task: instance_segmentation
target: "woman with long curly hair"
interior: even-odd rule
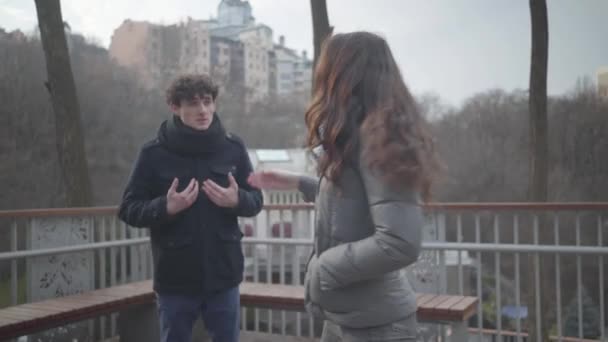
[[[307,148],[317,153],[319,179],[279,170],[254,172],[249,178],[250,184],[261,189],[299,189],[307,200],[316,201],[317,219],[315,230],[314,252],[309,262],[305,279],[307,311],[325,320],[322,341],[411,341],[416,339],[416,296],[402,269],[418,260],[423,222],[421,202],[428,200],[440,166],[428,127],[403,79],[387,42],[377,35],[365,31],[334,35],[326,40],[315,71],[312,100],[304,118],[308,129]]]

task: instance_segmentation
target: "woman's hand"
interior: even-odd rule
[[[264,190],[297,190],[300,176],[300,174],[283,170],[266,170],[264,171],[258,171],[251,174],[248,178],[248,183],[253,187]]]

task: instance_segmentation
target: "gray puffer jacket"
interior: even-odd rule
[[[316,220],[314,253],[308,265],[305,281],[307,310],[314,315],[331,321],[339,325],[354,328],[364,328],[390,324],[416,312],[416,301],[415,294],[402,269],[415,262],[420,252],[423,216],[417,191],[400,191],[388,185],[367,167],[360,163],[345,167],[337,185],[322,176],[320,183],[315,179],[303,177],[300,181],[299,189],[308,200],[316,197]]]

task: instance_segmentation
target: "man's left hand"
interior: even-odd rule
[[[224,188],[220,186],[216,183],[209,179],[205,180],[201,188],[206,194],[212,202],[221,207],[230,208],[235,208],[238,204],[238,185],[231,173],[228,174],[229,182],[229,188]]]

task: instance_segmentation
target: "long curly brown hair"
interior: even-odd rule
[[[385,39],[368,31],[334,35],[325,41],[314,73],[313,98],[304,118],[308,129],[307,145],[310,150],[322,146],[323,152],[318,161],[318,173],[335,182],[346,164],[358,157],[360,140],[362,161],[390,185],[399,189],[414,188],[422,195],[423,200],[428,201],[431,196],[431,188],[441,167],[427,122],[418,110],[414,99],[403,80],[399,68]]]

